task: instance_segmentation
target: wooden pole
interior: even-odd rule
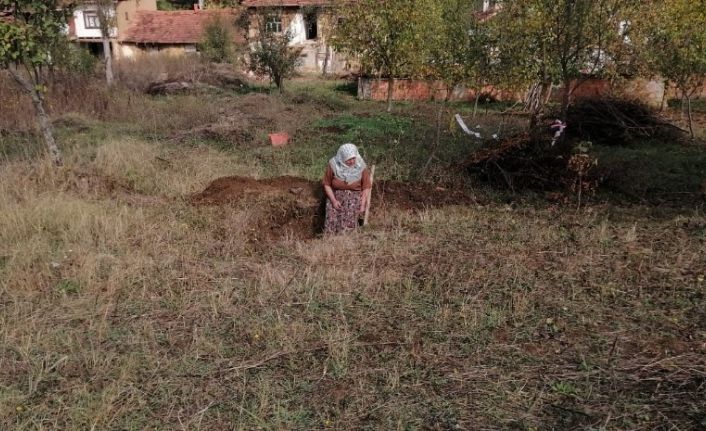
[[[370,175],[371,184],[370,195],[367,201],[364,216],[363,222],[363,226],[366,226],[368,224],[370,207],[371,206],[372,192],[372,186],[374,179],[375,169],[375,165],[372,165]]]

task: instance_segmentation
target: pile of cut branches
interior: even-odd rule
[[[491,143],[475,152],[463,162],[463,166],[473,173],[478,174],[485,178],[488,182],[507,187],[513,191],[523,188],[548,189],[556,189],[558,185],[566,184],[567,162],[562,149],[549,147],[548,143],[552,141],[550,136],[542,136],[541,140],[533,140],[529,133],[522,133],[510,136],[498,142]]]
[[[568,108],[565,135],[559,140],[553,139],[550,120],[556,117],[550,115],[545,118],[545,126],[540,132],[532,134],[524,133],[510,136],[500,141],[489,142],[482,148],[472,154],[462,165],[471,172],[477,174],[489,182],[506,187],[513,191],[524,188],[555,191],[560,189],[579,195],[596,189],[600,180],[594,168],[598,162],[589,151],[593,144],[618,146],[637,144],[646,140],[659,139],[665,142],[679,142],[684,136],[684,131],[666,121],[646,105],[637,101],[610,98],[581,99]]]

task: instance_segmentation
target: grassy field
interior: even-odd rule
[[[622,148],[598,148],[600,167],[606,166],[606,189],[577,208],[575,201],[547,202],[540,193],[496,190],[460,170],[457,165],[480,144],[458,134],[444,116],[437,142],[437,104],[398,104],[390,115],[380,103],[356,101],[345,83],[301,81],[285,96],[254,92],[149,97],[117,89],[102,109],[100,102],[53,115],[67,164],[58,170],[47,164],[36,136],[23,127],[0,126],[0,330],[0,430],[67,429],[303,430],[318,429],[450,430],[499,429],[685,430],[706,428],[706,219],[702,186],[706,169],[706,148],[701,144],[656,143]],[[381,179],[435,184],[439,194],[461,187],[473,203],[407,209],[374,207],[370,226],[353,234],[332,238],[254,240],[250,230],[259,227],[256,207],[269,198],[262,195],[247,205],[193,205],[191,198],[218,177],[236,175],[263,178],[285,175],[317,180],[338,144],[356,142]],[[472,121],[484,130],[508,134],[523,127],[525,121],[489,110]],[[292,145],[279,149],[266,145],[266,133],[284,129],[292,135]],[[456,106],[457,110],[470,117],[469,106]]]

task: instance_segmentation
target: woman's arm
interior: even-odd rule
[[[361,180],[362,184],[361,205],[359,210],[362,215],[365,211],[371,195],[372,183],[371,172],[366,168],[363,173]]]
[[[371,192],[371,188],[366,188],[362,190],[361,199],[361,205],[359,210],[361,214],[365,213],[366,208],[370,198]]]
[[[330,201],[335,209],[341,209],[341,205],[339,201],[335,198],[332,187],[329,185],[324,185],[324,189],[327,196]]]
[[[335,209],[341,209],[341,204],[337,200],[333,191],[332,184],[333,177],[333,173],[331,168],[328,164],[323,180],[323,184],[325,193]]]

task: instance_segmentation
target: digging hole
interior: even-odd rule
[[[325,202],[323,190],[320,182],[289,176],[258,180],[246,177],[232,176],[216,179],[202,192],[192,196],[192,203],[196,205],[227,205],[240,206],[253,212],[251,225],[245,230],[250,233],[250,240],[269,241],[287,238],[304,240],[314,238],[322,232],[325,213]],[[448,189],[428,184],[385,181],[377,181],[373,187],[372,204],[372,212],[383,212],[390,208],[406,210],[417,210],[452,205],[473,204],[477,201],[463,190]]]

